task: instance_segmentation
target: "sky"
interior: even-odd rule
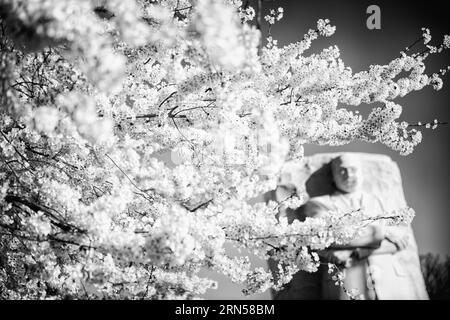
[[[315,40],[312,47],[307,53],[316,53],[332,45],[336,45],[340,48],[342,61],[355,72],[368,69],[371,64],[386,64],[398,56],[400,51],[420,37],[422,27],[429,28],[433,37],[431,44],[437,45],[441,43],[445,33],[450,34],[450,25],[444,1],[431,0],[415,3],[402,0],[388,1],[340,0],[288,1],[277,0],[263,2],[264,15],[272,8],[284,7],[284,18],[272,28],[272,34],[280,46],[301,40],[303,36],[310,28],[315,29],[318,18],[328,18],[337,28],[334,36]],[[360,142],[338,147],[305,145],[305,155],[326,152],[351,151],[384,154],[390,156],[399,166],[403,181],[403,187],[408,205],[416,211],[416,216],[412,224],[420,253],[435,253],[443,255],[450,255],[450,234],[448,230],[450,223],[449,201],[450,179],[449,161],[450,151],[450,126],[443,126],[433,130],[422,129],[423,140],[412,155],[402,156],[380,144],[371,144]],[[400,119],[412,123],[450,120],[450,109],[448,103],[450,95],[450,80],[445,76],[443,89],[436,92],[430,87],[394,101],[403,106],[403,113]],[[206,294],[205,299],[244,299],[239,286],[205,271],[204,275],[213,275],[219,282],[219,290]],[[450,64],[449,51],[430,57],[427,63],[427,75],[436,72]],[[376,4],[381,8],[381,29],[369,30],[365,23],[370,15],[366,13],[367,6]],[[376,105],[362,105],[356,108],[363,114]],[[269,299],[269,292],[247,298],[252,299]],[[267,36],[267,28],[263,26],[263,35]],[[264,261],[255,261],[256,264],[264,265]]]

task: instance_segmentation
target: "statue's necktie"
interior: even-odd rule
[[[353,209],[359,209],[363,207],[363,203],[362,194],[358,192],[352,194],[350,198],[350,204]]]

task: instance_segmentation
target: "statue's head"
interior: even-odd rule
[[[331,164],[331,168],[334,181],[337,188],[343,192],[350,193],[358,190],[362,184],[363,178],[361,164],[359,160],[355,155],[349,154],[344,154],[332,160]]]

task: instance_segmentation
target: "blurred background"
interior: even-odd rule
[[[429,28],[433,37],[431,45],[441,44],[444,34],[450,34],[450,25],[445,1],[432,0],[416,3],[406,1],[326,0],[302,1],[275,0],[263,2],[263,18],[271,8],[284,7],[284,18],[272,27],[272,34],[280,46],[299,41],[310,28],[315,29],[318,18],[328,18],[337,28],[335,35],[329,38],[319,38],[305,54],[316,53],[329,46],[336,45],[340,48],[342,59],[346,65],[351,67],[354,73],[368,69],[371,64],[386,64],[398,56],[401,50],[410,45],[422,35],[421,27]],[[450,152],[450,126],[442,126],[434,130],[423,128],[423,141],[410,156],[401,156],[381,144],[354,143],[339,147],[330,147],[305,145],[305,154],[310,155],[323,152],[350,151],[386,154],[398,163],[402,174],[404,191],[407,202],[416,212],[413,227],[420,254],[432,253],[450,256],[450,234],[448,230],[450,226],[449,200],[450,180],[449,160]],[[401,119],[410,123],[440,121],[450,121],[450,115],[448,102],[450,95],[450,79],[444,75],[444,85],[442,90],[436,92],[430,87],[395,100],[404,107]],[[210,299],[270,299],[270,292],[246,297],[241,292],[241,287],[218,275],[206,271],[201,274],[219,281],[219,289],[209,291],[203,298]],[[430,57],[427,61],[427,74],[431,74],[450,64],[449,51]],[[369,30],[366,25],[367,18],[371,15],[366,13],[367,7],[374,4],[381,8],[381,29]],[[357,108],[364,116],[374,105],[362,105]],[[253,259],[255,265],[265,266],[267,262]],[[267,36],[267,24],[262,29],[264,40]],[[240,254],[230,247],[230,253]],[[256,1],[250,1],[251,5],[256,8]],[[417,45],[419,51],[425,47]]]

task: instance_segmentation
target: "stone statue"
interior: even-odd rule
[[[356,289],[363,299],[429,299],[421,272],[417,248],[411,226],[397,226],[387,227],[373,222],[364,231],[362,236],[345,245],[334,245],[318,253],[324,263],[315,274],[301,271],[296,274],[290,284],[282,291],[273,293],[274,299],[348,299],[349,297],[341,287],[337,286],[328,271],[326,261],[344,268],[344,287],[348,290]],[[345,153],[343,154],[324,154],[313,156],[302,166],[289,168],[276,191],[271,196],[275,199],[280,199],[284,190],[288,192],[305,190],[312,197],[306,204],[295,210],[286,209],[279,214],[286,214],[290,220],[295,219],[302,220],[306,217],[316,217],[329,210],[342,211],[350,211],[362,208],[370,215],[376,215],[406,206],[398,166],[386,156],[367,154]],[[272,268],[276,262],[269,260],[269,264]],[[324,165],[313,173],[314,167]]]

